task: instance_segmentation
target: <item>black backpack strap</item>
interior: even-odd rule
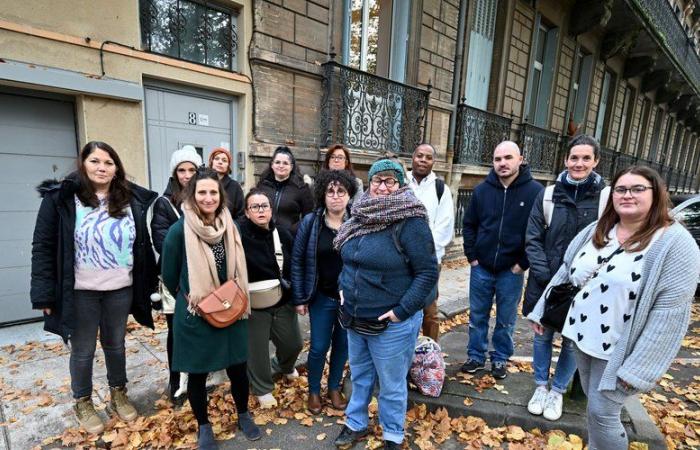
[[[395,246],[397,250],[400,255],[404,260],[406,264],[409,264],[409,260],[407,256],[404,251],[400,241],[400,235],[405,222],[405,220],[402,220],[392,225],[392,238]]]
[[[436,178],[435,182],[435,186],[438,200],[438,204],[440,202],[444,192],[445,188],[445,183],[442,179],[438,178]]]

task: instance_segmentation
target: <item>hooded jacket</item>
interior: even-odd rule
[[[468,208],[463,217],[463,245],[465,254],[470,263],[476,259],[481,267],[491,272],[496,273],[513,267],[516,263],[525,271],[529,266],[525,250],[525,234],[528,220],[533,203],[544,186],[533,179],[527,165],[521,165],[518,176],[506,189],[492,168],[486,179],[475,188]]]
[[[234,221],[244,216],[244,198],[243,191],[240,184],[229,176],[225,176],[221,181],[227,198],[227,205],[232,217]]]
[[[313,197],[310,189],[301,179],[293,175],[283,181],[277,181],[270,170],[270,174],[259,182],[258,187],[266,192],[270,197],[274,221],[280,226],[285,227],[291,231],[292,235],[295,235],[299,223],[304,216],[313,210]]]
[[[157,198],[153,207],[153,213],[150,226],[153,243],[154,248],[159,255],[162,253],[162,246],[169,229],[182,215],[182,211],[180,207],[176,207],[172,202],[172,187],[173,179],[171,178],[162,196]],[[175,207],[178,213],[177,215],[172,207]]]
[[[538,194],[531,211],[526,232],[526,253],[530,265],[530,269],[523,308],[523,316],[530,313],[550,280],[560,267],[568,245],[579,232],[598,218],[599,197],[605,183],[601,176],[594,172],[590,176],[584,191],[566,182],[566,171],[559,176],[554,188],[552,199],[553,205],[551,223],[547,226],[545,220],[543,206],[544,190]]]
[[[61,181],[47,179],[36,188],[43,198],[40,206],[33,236],[32,251],[30,298],[34,309],[51,308],[51,314],[44,316],[44,330],[61,335],[66,342],[71,338],[75,326],[74,279],[74,237],[76,214],[74,196],[81,186],[76,172]],[[132,193],[130,204],[135,224],[136,234],[133,250],[134,263],[133,270],[133,298],[131,313],[140,324],[153,328],[151,313],[150,295],[157,289],[157,271],[153,249],[147,226],[147,211],[158,195],[154,192],[132,183],[128,183]]]

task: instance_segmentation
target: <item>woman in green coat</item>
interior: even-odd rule
[[[248,440],[257,440],[262,436],[248,409],[249,383],[247,375],[248,343],[247,318],[250,311],[241,319],[226,328],[214,328],[197,314],[197,303],[229,279],[235,280],[244,292],[248,292],[246,263],[240,236],[227,208],[224,191],[215,172],[204,169],[197,172],[186,188],[182,205],[183,217],[171,227],[163,243],[161,264],[163,281],[170,292],[176,293],[176,303],[173,321],[173,370],[188,373],[188,397],[199,426],[198,445],[200,450],[211,450],[217,448],[212,429],[208,421],[207,407],[206,378],[209,372],[225,369],[231,381],[231,388],[238,415],[240,428]]]

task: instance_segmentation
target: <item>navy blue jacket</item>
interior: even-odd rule
[[[435,300],[435,290],[438,279],[437,262],[434,245],[428,222],[425,218],[407,218],[402,228],[399,238],[405,257],[399,254],[393,239],[393,227],[389,227],[381,231],[352,238],[341,247],[343,266],[339,281],[339,287],[342,291],[344,300],[343,309],[355,318],[376,319],[391,309],[400,320],[405,320],[424,308],[427,301]]]
[[[494,273],[511,268],[517,263],[525,271],[529,266],[525,250],[525,235],[532,206],[543,186],[532,178],[529,167],[521,165],[518,177],[506,189],[492,169],[486,179],[475,188],[468,208],[463,217],[463,244],[465,254],[469,261],[478,260],[480,266]]]
[[[291,272],[292,290],[292,302],[296,305],[301,305],[310,303],[316,293],[318,279],[317,262],[317,245],[323,219],[323,208],[319,208],[305,216],[299,224],[294,243],[292,254],[292,268]]]

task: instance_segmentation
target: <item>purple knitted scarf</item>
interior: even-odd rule
[[[338,251],[350,239],[380,231],[403,219],[414,217],[422,217],[427,218],[427,212],[424,206],[409,187],[405,186],[395,192],[385,196],[370,197],[369,190],[358,200],[352,206],[352,215],[350,219],[343,223],[334,241],[334,248]]]

